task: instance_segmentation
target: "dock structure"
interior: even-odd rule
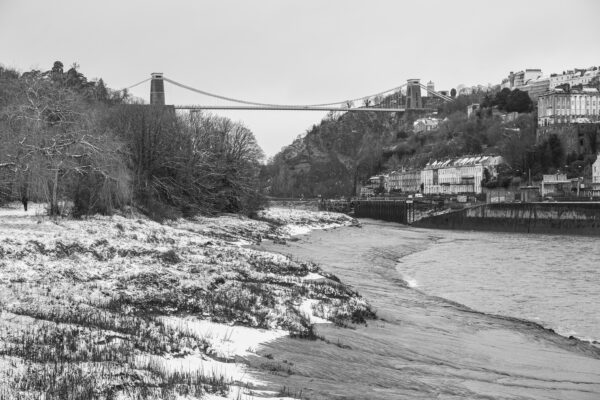
[[[355,218],[369,218],[405,224],[410,224],[415,221],[415,208],[412,200],[326,200],[320,203],[319,209],[325,211],[330,211],[348,213],[352,213]]]
[[[405,224],[411,224],[414,220],[415,216],[414,211],[414,204],[409,200],[366,200],[364,201],[356,201],[354,207],[354,216],[357,218],[370,218]]]

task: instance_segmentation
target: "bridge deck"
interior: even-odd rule
[[[389,108],[363,107],[351,108],[329,107],[288,106],[255,106],[235,105],[231,106],[227,105],[175,105],[174,109],[191,110],[253,110],[251,111],[260,110],[298,111],[322,111],[326,112],[330,111],[347,112],[405,112],[406,108]],[[412,110],[432,111],[433,109],[420,108],[422,109],[414,109]]]

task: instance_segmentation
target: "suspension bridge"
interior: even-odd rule
[[[258,110],[299,111],[374,112],[403,112],[411,110],[433,111],[429,98],[434,98],[438,101],[453,101],[451,97],[436,91],[420,83],[420,79],[409,79],[403,85],[377,93],[353,99],[317,104],[271,104],[233,98],[209,92],[183,84],[167,77],[160,73],[152,73],[151,77],[127,88],[130,89],[151,80],[150,91],[150,105],[165,106],[165,82],[175,86],[204,96],[226,102],[222,105],[173,105],[174,109],[187,110]],[[425,90],[429,96],[425,102],[421,95],[421,90]]]

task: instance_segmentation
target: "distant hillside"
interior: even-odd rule
[[[558,167],[564,156],[558,140],[535,146],[536,130],[536,115],[530,100],[524,99],[522,91],[492,93],[478,93],[458,96],[454,101],[442,105],[437,112],[427,115],[422,112],[412,111],[404,113],[360,113],[330,114],[319,124],[314,126],[271,159],[263,171],[263,178],[272,196],[346,196],[355,194],[358,185],[372,175],[401,168],[420,168],[432,159],[470,154],[491,153],[503,155],[516,175],[523,174],[526,169],[533,168],[535,173]],[[439,119],[439,126],[432,131],[415,133],[413,127],[414,121],[427,116]],[[467,106],[474,103],[482,104],[481,108],[469,118],[467,114]],[[545,149],[552,154],[559,155],[558,160],[542,158]],[[516,114],[507,115],[507,111],[526,111]]]

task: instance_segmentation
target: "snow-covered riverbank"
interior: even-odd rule
[[[49,219],[34,205],[27,214],[15,205],[0,209],[0,398],[30,398],[49,390],[59,395],[75,389],[91,398],[113,395],[120,399],[174,396],[181,398],[224,397],[235,398],[278,394],[260,392],[261,382],[253,379],[243,359],[264,343],[287,335],[315,339],[312,324],[321,322],[352,323],[373,315],[369,306],[358,294],[313,264],[294,260],[278,254],[252,249],[251,245],[267,239],[282,244],[294,234],[355,224],[354,220],[344,215],[300,210],[271,209],[260,213],[260,221],[233,215],[177,221],[160,224],[139,216],[94,217],[85,220]]]

